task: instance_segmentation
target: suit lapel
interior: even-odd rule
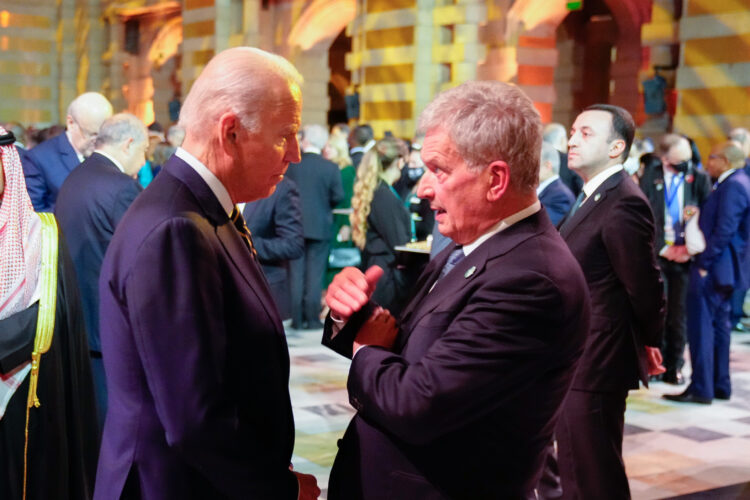
[[[571,218],[567,218],[560,227],[560,234],[565,238],[584,220],[588,217],[588,215],[595,211],[598,205],[606,199],[608,192],[617,186],[625,177],[624,170],[620,170],[605,180],[586,200]]]
[[[58,142],[58,151],[63,164],[69,173],[81,163],[72,145],[69,141],[65,132],[64,132],[58,136],[60,138]]]
[[[227,255],[239,273],[259,300],[279,335],[284,336],[283,327],[266,279],[257,261],[252,258],[250,252],[218,200],[204,180],[193,169],[177,156],[173,155],[166,163],[163,170],[182,181],[193,194],[198,202],[205,216],[215,228],[216,234]]]

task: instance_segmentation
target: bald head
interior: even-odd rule
[[[659,145],[659,150],[661,159],[663,164],[668,167],[680,171],[685,171],[689,162],[692,157],[692,150],[689,141],[684,137],[677,134],[667,134],[661,138]]]
[[[543,128],[543,141],[546,143],[551,144],[554,148],[563,153],[566,153],[568,148],[567,143],[568,140],[566,127],[559,123],[550,123]]]
[[[742,151],[745,157],[750,157],[750,131],[745,128],[739,128],[739,127],[731,130],[729,134],[729,140],[736,142],[740,145]]]
[[[102,94],[95,92],[87,92],[80,95],[71,102],[67,110],[66,125],[72,145],[77,152],[85,157],[89,156],[93,151],[98,132],[103,122],[114,114],[111,103]]]
[[[256,48],[246,47],[236,47],[221,52],[214,57],[204,69],[193,85],[180,111],[179,125],[185,129],[186,135],[192,142],[201,137],[206,137],[206,125],[216,122],[223,113],[233,112],[240,118],[243,126],[249,130],[254,130],[259,127],[266,111],[290,99],[300,100],[302,77],[292,64],[282,57]]]

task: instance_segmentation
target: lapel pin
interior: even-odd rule
[[[663,188],[663,184],[659,183],[660,184],[656,184],[656,189],[657,191],[661,191]]]
[[[594,198],[595,203],[596,202],[600,200],[601,198],[601,193],[597,193]]]
[[[464,275],[465,278],[468,278],[472,276],[476,270],[476,266],[473,266],[467,270]]]

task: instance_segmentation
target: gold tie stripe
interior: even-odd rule
[[[235,206],[230,217],[236,229],[237,229],[246,245],[252,253],[253,258],[257,259],[257,252],[252,242],[252,237],[251,232],[247,226],[245,221],[237,207]]]

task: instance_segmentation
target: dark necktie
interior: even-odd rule
[[[446,263],[442,269],[440,274],[438,280],[442,279],[445,275],[457,265],[465,256],[463,251],[462,246],[459,245],[452,251],[448,258]]]
[[[250,251],[254,259],[257,259],[257,253],[252,242],[252,236],[250,231],[246,224],[244,219],[236,206],[235,206],[230,217],[235,227],[238,231],[243,240]]]
[[[582,189],[575,201],[570,211],[568,216],[568,220],[570,220],[586,198],[586,194]]]

